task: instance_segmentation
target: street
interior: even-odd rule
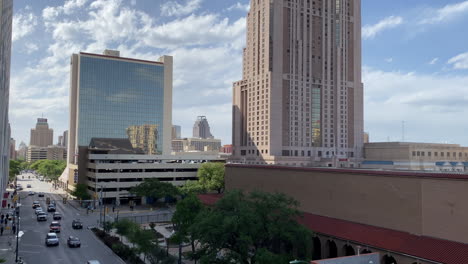
[[[28,264],[75,263],[79,264],[84,263],[88,260],[98,260],[103,264],[118,264],[124,262],[118,257],[91,232],[87,227],[97,225],[97,218],[96,214],[85,215],[68,204],[63,204],[62,198],[57,194],[52,192],[50,183],[42,182],[37,179],[31,174],[24,174],[24,179],[22,179],[22,175],[18,176],[18,183],[22,185],[24,190],[20,192],[21,200],[21,207],[20,212],[21,224],[20,229],[25,234],[20,238],[19,255]],[[48,213],[47,221],[43,222],[38,222],[32,205],[33,201],[39,201],[43,210],[47,211],[46,197],[56,201],[57,212],[62,213],[61,227],[61,231],[58,235],[60,243],[59,247],[45,247],[45,236],[49,231],[49,226],[52,221],[52,213]],[[68,248],[66,239],[70,236],[77,236],[81,241],[81,248]],[[83,224],[83,229],[72,229],[72,221],[79,218]],[[38,197],[38,192],[45,192],[45,197]],[[33,191],[37,193],[32,196],[28,195],[29,191]],[[27,184],[31,184],[32,188],[26,188]],[[30,180],[27,176],[31,176]]]

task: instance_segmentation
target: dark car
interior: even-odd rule
[[[57,212],[56,211],[53,215],[53,220],[61,220],[62,218],[61,214]]]
[[[27,184],[27,188],[32,188],[31,184]]]
[[[59,240],[57,234],[53,233],[48,233],[46,237],[46,238],[45,242],[46,246],[58,246],[59,244]]]
[[[37,219],[38,223],[40,221],[47,221],[47,214],[44,212],[42,212],[37,215]]]
[[[50,228],[50,232],[54,232],[56,233],[60,232],[61,226],[59,222],[55,221],[53,221],[52,223],[51,221]]]
[[[36,195],[35,194],[35,192],[33,191],[31,191],[27,194],[30,196]]]
[[[39,192],[41,193],[38,193],[38,197],[44,197],[44,193],[43,192]]]
[[[75,247],[81,247],[81,243],[79,238],[72,236],[71,236],[67,239],[67,243],[70,248]]]
[[[49,205],[47,211],[50,212],[55,212],[56,210],[55,206],[51,205]]]
[[[74,220],[72,222],[72,228],[75,229],[82,229],[83,227],[83,226],[80,220],[78,219]]]

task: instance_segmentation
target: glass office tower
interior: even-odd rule
[[[157,61],[147,61],[120,57],[119,52],[106,50],[104,55],[84,53],[73,54],[71,61],[70,121],[69,164],[74,164],[80,166],[80,160],[85,159],[87,148],[92,138],[129,138],[129,131],[137,127],[154,127],[152,137],[139,137],[138,141],[130,139],[138,144],[133,147],[147,150],[147,154],[170,154],[170,144],[172,127],[171,123],[172,95],[172,56],[163,56]],[[152,139],[144,143],[145,138]],[[82,170],[78,167],[78,174]]]

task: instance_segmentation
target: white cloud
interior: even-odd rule
[[[37,25],[37,18],[33,13],[29,13],[25,14],[20,12],[20,13],[14,15],[12,25],[12,41],[16,41],[32,33]]]
[[[440,58],[434,58],[428,63],[431,65],[433,65],[437,63],[439,59]]]
[[[25,50],[27,54],[30,54],[38,50],[39,48],[37,44],[29,42],[30,43],[26,43],[25,46],[26,50]]]
[[[77,10],[85,5],[88,1],[89,0],[67,0],[64,4],[63,6],[51,7],[49,6],[43,9],[42,13],[42,17],[46,20],[51,20],[56,18],[63,13],[67,15],[71,14]]]
[[[237,3],[231,6],[226,9],[228,11],[239,10],[248,12],[250,8],[250,4],[249,3],[243,4],[239,2],[237,2]]]
[[[449,4],[439,9],[433,10],[427,13],[426,17],[422,19],[419,23],[422,24],[434,24],[444,22],[454,18],[468,12],[468,1],[464,1],[459,3],[453,4]]]
[[[362,28],[362,37],[365,39],[370,39],[374,38],[377,34],[385,30],[389,29],[394,28],[403,23],[403,18],[398,16],[390,16],[380,21],[376,24],[372,25],[367,25]]]
[[[395,71],[388,72],[370,68],[364,66],[363,79],[365,87],[365,111],[366,129],[370,130],[373,139],[385,141],[388,135],[394,138],[401,138],[401,121],[405,120],[408,124],[407,133],[407,140],[437,142],[450,139],[460,143],[466,141],[464,133],[468,128],[464,123],[454,118],[455,115],[460,117],[468,115],[468,76],[441,75],[437,74],[424,74]]]
[[[165,3],[161,5],[161,14],[164,16],[181,16],[193,13],[195,11],[200,8],[202,1],[203,0],[186,0],[186,4],[181,4],[177,1],[168,1]]]
[[[466,52],[461,54],[460,54],[448,60],[448,64],[453,64],[453,68],[456,69],[468,69],[468,52]]]
[[[391,63],[393,62],[393,58],[389,58],[385,59],[386,62]]]
[[[136,5],[136,0],[131,0],[131,5],[134,6]]]

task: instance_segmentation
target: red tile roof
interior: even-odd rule
[[[315,167],[291,167],[287,166],[267,165],[257,165],[235,164],[226,164],[227,167],[248,168],[270,169],[275,170],[281,170],[319,172],[326,173],[328,172],[333,173],[352,174],[356,174],[378,176],[385,176],[389,177],[394,176],[405,177],[428,178],[453,179],[457,179],[468,180],[468,174],[464,173],[436,173],[432,172],[412,171],[385,171],[379,170],[359,169],[355,169]]]
[[[367,245],[373,247],[384,249],[446,264],[468,264],[468,244],[428,237],[424,236],[420,236],[404,232],[373,226],[361,224],[343,220],[306,213],[304,213],[303,217],[298,221],[313,231],[359,244]],[[223,195],[215,194],[207,194],[198,196],[203,203],[209,205],[213,205]]]

